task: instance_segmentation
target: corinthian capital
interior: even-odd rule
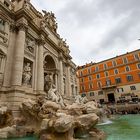
[[[26,19],[24,18],[22,18],[18,20],[16,24],[16,27],[19,29],[17,30],[21,30],[25,31],[28,27],[28,23]]]
[[[11,23],[10,26],[10,32],[16,32],[17,29],[15,24],[13,23]]]
[[[63,61],[64,58],[62,52],[59,52],[58,60],[59,59],[61,61]]]
[[[70,59],[67,59],[66,64],[67,68],[69,66],[71,66],[71,62]]]
[[[45,43],[45,38],[42,34],[38,40],[37,39],[38,45],[44,45]]]

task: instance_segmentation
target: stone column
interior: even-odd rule
[[[35,59],[35,63],[34,74],[34,90],[36,91],[38,87],[37,86],[37,82],[38,76],[37,78],[38,74],[38,47],[40,46],[36,45],[35,52],[35,57],[36,55]],[[38,40],[37,39],[35,44],[38,44]]]
[[[24,53],[25,37],[25,31],[27,28],[27,22],[23,17],[17,24],[18,31],[16,41],[15,50],[14,57],[13,68],[12,81],[12,85],[17,86],[21,86],[22,84],[22,77],[23,67]]]
[[[37,67],[38,65],[37,79],[37,89],[38,91],[42,91],[43,93],[44,89],[44,72],[43,63],[44,59],[43,55],[44,47],[43,47],[45,42],[44,41],[42,38],[39,40],[38,53],[38,63]]]
[[[70,65],[68,61],[67,64],[67,78],[66,82],[67,88],[67,94],[69,95],[66,95],[70,97],[72,94],[71,87],[71,83],[70,70]]]
[[[73,92],[74,92],[73,95],[74,97],[76,95],[75,84],[74,85],[73,89],[74,87]]]
[[[60,69],[60,84],[59,82],[60,87],[60,91],[61,95],[64,95],[64,89],[63,76],[63,57],[61,52],[59,57]]]
[[[4,81],[3,86],[7,87],[8,86],[9,87],[11,83],[12,71],[12,65],[13,59],[14,55],[13,57],[15,42],[15,38],[16,30],[15,25],[11,24],[10,27],[9,39],[8,43],[9,41],[8,50],[7,59],[5,67],[4,75],[7,75],[5,76],[4,77]]]
[[[58,82],[57,73],[55,73],[55,81],[56,89],[58,89]]]

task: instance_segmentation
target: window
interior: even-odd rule
[[[114,72],[116,74],[118,74],[118,69],[115,69]]]
[[[122,88],[117,88],[117,92],[124,92],[124,89]]]
[[[80,75],[81,76],[83,76],[83,72],[81,70]]]
[[[130,86],[131,91],[132,90],[136,90],[136,87],[134,86]]]
[[[111,85],[111,80],[107,79],[109,80],[106,80],[106,85],[109,86]]]
[[[116,65],[116,61],[114,59],[113,64],[114,68]]]
[[[124,57],[123,60],[123,61],[125,65],[128,61],[126,57]]]
[[[95,72],[99,71],[99,67],[97,65],[95,68]]]
[[[4,28],[5,24],[4,20],[0,19],[0,30],[3,31],[4,31]]]
[[[139,55],[138,54],[134,54],[134,56],[135,60],[139,60]]]
[[[84,82],[84,78],[81,78],[81,82]]]
[[[100,87],[102,86],[100,81],[98,81],[97,84],[98,88],[102,88]]]
[[[87,95],[84,93],[82,93],[81,96],[84,97]]]
[[[90,82],[92,80],[92,76],[91,76],[88,77]]]
[[[98,80],[100,78],[100,74],[97,74],[96,77]]]
[[[90,96],[94,96],[94,92],[90,92]]]
[[[117,78],[115,79],[116,83],[117,84],[121,83],[121,78]]]
[[[133,76],[131,75],[127,75],[126,78],[128,82],[133,81]]]
[[[103,91],[98,91],[98,95],[103,95]]]
[[[140,63],[138,64],[137,65],[138,69],[140,69]]]
[[[130,71],[130,67],[128,66],[126,66],[126,70],[127,72]]]
[[[107,71],[106,70],[105,75],[107,77],[109,75]]]
[[[85,87],[83,86],[81,86],[81,91],[84,91],[85,89]]]
[[[93,88],[93,84],[89,84],[89,89],[92,89]]]
[[[91,73],[91,69],[89,67],[88,69],[88,73],[90,74]]]
[[[107,64],[104,64],[104,69],[107,69]]]

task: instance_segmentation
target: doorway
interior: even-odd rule
[[[109,93],[108,96],[108,102],[114,103],[115,102],[115,98],[114,93]]]

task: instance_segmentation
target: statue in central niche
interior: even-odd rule
[[[47,93],[53,84],[54,83],[53,78],[53,73],[47,73],[47,75],[45,77],[45,84],[44,89]]]
[[[46,93],[46,97],[44,97],[48,100],[50,100],[59,104],[63,107],[65,106],[65,104],[61,95],[57,90],[57,88],[54,83],[53,77],[53,73],[51,72],[49,73],[45,76],[45,84],[44,88]]]

